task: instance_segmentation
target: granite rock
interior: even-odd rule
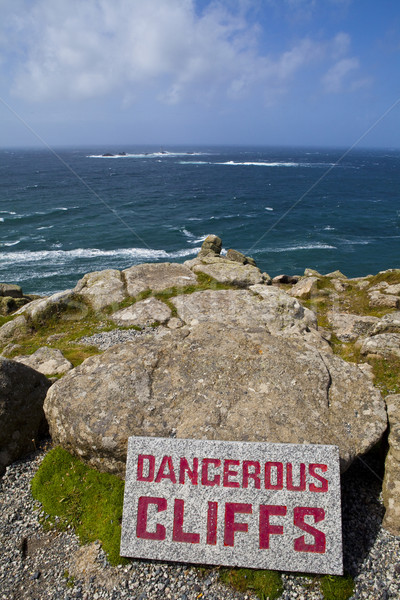
[[[43,402],[47,391],[51,384],[45,376],[26,366],[0,356],[0,474],[4,471],[5,467],[23,455],[34,450],[36,440],[44,419]]]
[[[191,285],[197,285],[197,277],[187,266],[176,263],[147,263],[136,265],[127,269],[122,272],[126,280],[127,292],[129,296],[136,296],[140,293],[148,290],[161,291],[170,288],[180,288]]]
[[[389,313],[385,315],[380,319],[378,321],[372,331],[372,335],[383,333],[400,333],[400,311]]]
[[[400,334],[396,333],[381,333],[367,338],[362,342],[360,350],[362,355],[377,355],[385,358],[400,357]]]
[[[0,283],[0,296],[18,298],[22,298],[23,296],[22,290],[21,287],[15,284]]]
[[[400,308],[400,297],[389,294],[382,293],[378,291],[374,291],[369,294],[369,306],[374,308]]]
[[[101,271],[93,272],[87,274],[79,281],[73,291],[79,294],[88,301],[95,310],[100,310],[113,304],[117,304],[124,300],[126,296],[125,284],[120,271],[113,269],[109,269]]]
[[[319,280],[317,277],[305,277],[299,281],[292,287],[288,293],[292,296],[302,299],[309,299],[318,289],[317,285]]]
[[[84,303],[79,301],[72,290],[71,289],[56,293],[48,297],[41,298],[34,300],[17,311],[15,314],[22,315],[32,322],[44,322],[50,317],[56,315],[60,315],[70,310],[70,314],[67,318],[72,319],[84,317],[87,313],[87,307]]]
[[[40,373],[48,375],[55,375],[62,374],[72,369],[73,365],[64,356],[60,350],[43,346],[30,355],[24,356],[18,356],[14,358],[15,361],[21,363],[34,369]]]
[[[120,326],[129,326],[136,325],[142,327],[149,325],[155,322],[163,324],[171,317],[171,309],[163,302],[153,297],[151,297],[138,302],[128,307],[115,312],[111,317],[114,322]]]
[[[289,284],[293,285],[297,283],[299,280],[299,278],[295,276],[291,276],[286,274],[281,274],[272,278],[272,284]]]
[[[216,235],[211,234],[206,237],[203,243],[200,251],[198,255],[199,257],[208,256],[219,256],[221,252],[222,248],[222,240]]]
[[[19,315],[12,320],[7,322],[0,327],[0,345],[4,345],[8,343],[13,340],[16,340],[28,331],[28,324],[26,319],[23,315]]]
[[[54,441],[100,470],[124,474],[128,437],[132,435],[206,439],[303,443],[338,444],[343,470],[358,456],[368,451],[381,437],[387,426],[385,406],[380,394],[358,367],[347,363],[337,356],[325,354],[297,340],[290,340],[267,334],[265,329],[254,326],[247,328],[218,323],[202,323],[189,329],[184,327],[162,336],[139,337],[134,342],[116,346],[100,355],[89,358],[53,385],[45,399],[45,411]]]
[[[383,522],[383,526],[391,533],[400,537],[400,394],[386,397],[386,402],[390,429],[389,440],[389,451],[385,463],[385,473],[382,490],[384,503],[386,510]]]
[[[208,264],[200,263],[192,267],[193,272],[198,273],[203,273],[210,276],[217,281],[221,283],[230,284],[244,288],[254,284],[263,283],[264,279],[260,270],[256,267],[249,264],[243,264],[222,258],[221,258]]]
[[[330,324],[335,334],[341,341],[350,342],[355,340],[360,337],[365,337],[371,335],[375,328],[379,323],[379,318],[370,316],[362,316],[354,314],[344,313],[333,311],[329,311],[327,315]]]

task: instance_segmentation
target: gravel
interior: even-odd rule
[[[61,532],[44,530],[39,522],[42,507],[33,500],[30,491],[30,482],[50,446],[48,441],[35,453],[8,467],[0,483],[1,546],[0,563],[0,600],[44,600],[48,599],[67,600],[123,600],[195,600],[252,600],[257,597],[251,593],[242,594],[219,584],[217,568],[200,569],[189,565],[134,560],[127,566],[111,567],[99,543],[81,546],[72,530]],[[380,527],[384,511],[380,495],[381,485],[378,466],[374,457],[368,457],[362,464],[359,460],[344,476],[342,493],[344,552],[345,569],[355,578],[355,592],[352,599],[385,600],[400,598],[400,538],[391,535]],[[318,579],[286,573],[283,577],[284,589],[282,600],[322,600]]]

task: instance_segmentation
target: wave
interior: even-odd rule
[[[285,246],[272,248],[272,247],[251,250],[253,254],[266,253],[279,253],[296,251],[303,250],[320,250],[322,249],[335,250],[338,248],[332,245],[321,243],[309,243],[311,244],[306,244],[291,246]]]
[[[3,214],[16,215],[16,212],[12,211],[2,210],[0,210],[0,214]]]
[[[271,207],[265,207],[265,210],[269,211],[273,211],[274,209]]]
[[[18,241],[10,242],[2,242],[1,241],[0,246],[5,247],[9,247],[14,246],[20,243],[21,240],[16,240]]]
[[[87,155],[86,158],[116,159],[137,158],[157,158],[187,156],[187,155],[194,156],[208,155],[210,153],[200,152],[180,152],[158,151],[160,152],[138,153],[124,153],[114,154],[112,153]]]
[[[197,254],[201,248],[197,247],[170,252],[148,248],[138,248],[107,250],[102,250],[94,248],[80,248],[72,250],[48,250],[36,251],[2,252],[0,254],[2,264],[9,263],[33,263],[43,261],[61,264],[67,261],[72,261],[78,259],[87,259],[103,257],[143,259],[159,259],[178,258]]]
[[[179,161],[179,164],[215,165],[226,166],[251,166],[274,167],[303,167],[308,168],[312,167],[317,168],[329,168],[335,166],[339,166],[334,163],[318,163],[296,162],[263,162],[259,161],[245,162],[231,161],[221,162],[199,161]]]

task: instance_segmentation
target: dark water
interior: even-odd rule
[[[0,281],[19,283],[25,292],[45,294],[72,287],[85,272],[110,268],[124,268],[142,262],[183,261],[196,255],[205,236],[211,232],[222,237],[225,250],[231,247],[254,256],[259,267],[273,276],[280,273],[301,274],[307,266],[325,273],[340,268],[347,276],[360,276],[400,266],[400,151],[354,150],[334,166],[343,154],[342,150],[270,148],[168,148],[164,150],[142,148],[123,148],[127,156],[101,157],[105,151],[117,152],[122,149],[96,148],[57,151],[58,157],[48,151],[0,150]]]

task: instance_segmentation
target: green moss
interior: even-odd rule
[[[31,483],[32,496],[41,503],[44,511],[49,516],[46,521],[61,529],[70,525],[74,528],[82,543],[88,543],[99,540],[111,564],[123,564],[128,561],[120,557],[119,553],[123,500],[124,482],[115,476],[98,472],[90,468],[61,448],[57,447],[49,452],[45,457],[37,473]]]
[[[247,590],[254,591],[261,600],[273,600],[279,598],[283,591],[283,586],[281,576],[278,572],[274,571],[246,569],[244,568],[236,568],[234,569],[222,569],[220,572],[220,578],[223,583],[230,586],[243,593]]]
[[[371,286],[384,282],[389,283],[387,284],[392,285],[400,283],[400,269],[392,269],[392,270],[372,276],[369,280]]]
[[[374,380],[374,385],[380,389],[381,393],[385,396],[391,394],[396,394],[400,393],[400,359],[393,357],[389,359],[370,359],[368,362],[373,366]]]
[[[339,576],[326,575],[321,578],[320,584],[321,586],[321,590],[323,594],[324,600],[346,600],[352,596],[354,592],[354,581],[349,575]]]

